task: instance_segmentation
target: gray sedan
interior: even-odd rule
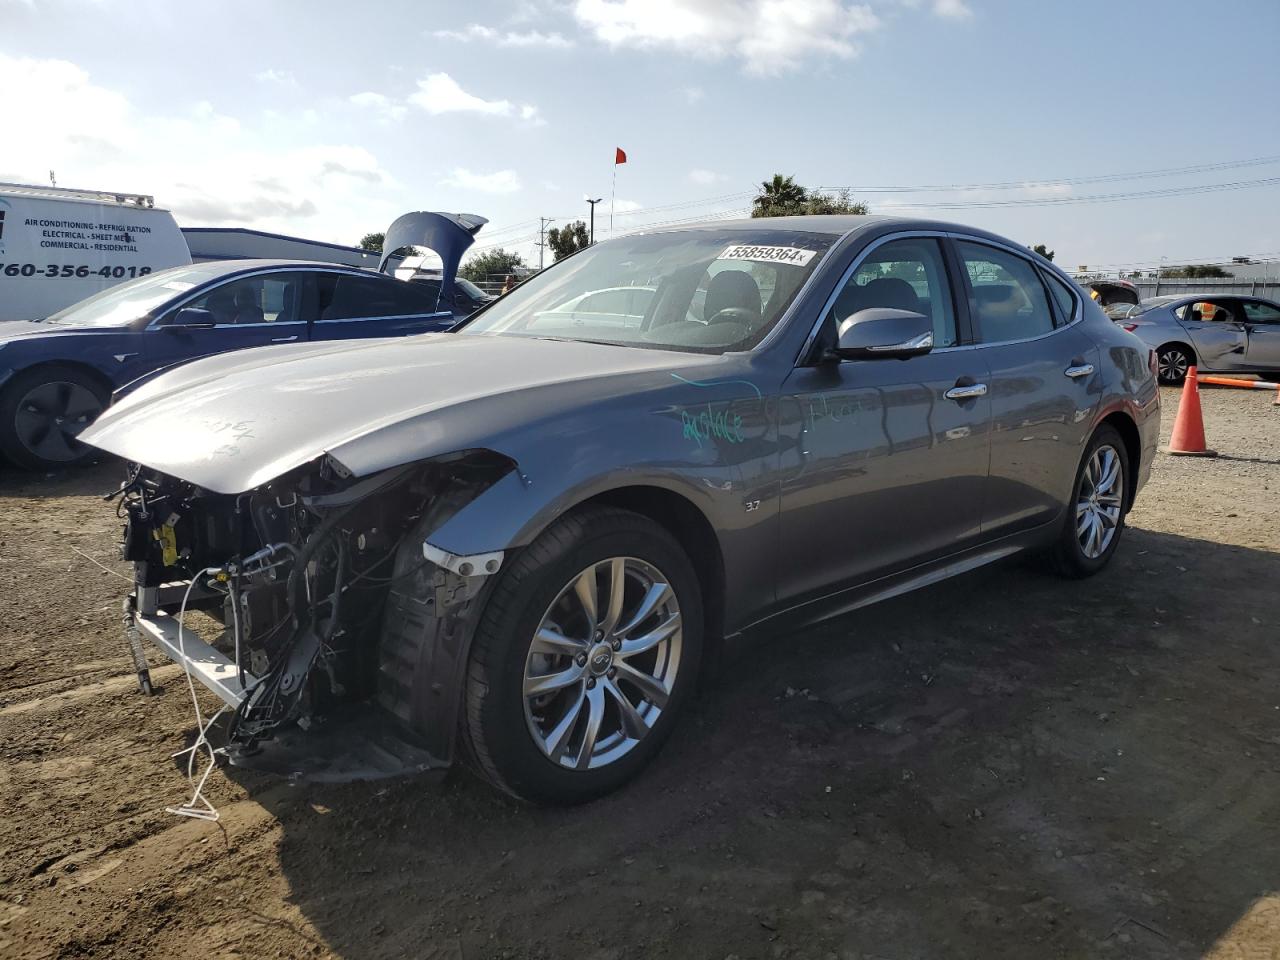
[[[709,223],[615,238],[564,259],[474,315],[458,332],[351,344],[300,343],[199,360],[140,388],[102,416],[81,438],[134,463],[121,489],[125,557],[134,562],[136,586],[128,602],[130,641],[143,680],[148,638],[224,701],[232,716],[223,733],[231,762],[328,777],[375,775],[465,762],[500,789],[535,802],[580,802],[619,787],[652,760],[721,650],[761,634],[783,643],[792,627],[854,610],[1020,552],[1042,553],[1073,579],[1101,572],[1120,545],[1127,513],[1150,471],[1159,432],[1159,393],[1149,349],[1111,321],[1061,272],[1020,245],[981,231],[931,221],[831,216]],[[639,284],[652,289],[632,324],[558,310],[591,293]],[[223,622],[220,634],[184,620],[195,609]]]
[[[1108,311],[1116,322],[1137,336],[1156,352],[1160,382],[1167,384],[1182,384],[1190,365],[1196,365],[1199,372],[1237,372],[1269,375],[1280,371],[1280,304],[1253,297],[1203,294],[1164,296],[1143,300],[1138,305]]]

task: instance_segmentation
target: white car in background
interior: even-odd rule
[[[619,286],[592,291],[575,297],[552,309],[536,313],[529,329],[536,329],[540,325],[560,326],[567,320],[576,323],[614,325],[624,328],[633,327],[638,328],[642,323],[657,288],[650,286]]]

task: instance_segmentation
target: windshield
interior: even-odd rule
[[[763,228],[752,230],[703,229],[622,237],[592,246],[524,282],[488,308],[458,333],[577,340],[695,352],[717,353],[749,349],[761,341],[777,322],[838,235]]]
[[[49,322],[81,326],[123,326],[139,318],[157,306],[224,272],[224,268],[215,268],[212,264],[171,268],[113,286],[47,317]]]

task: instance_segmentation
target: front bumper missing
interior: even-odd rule
[[[389,715],[371,705],[354,705],[307,729],[292,727],[278,731],[270,740],[256,743],[248,751],[230,744],[219,749],[233,766],[264,771],[294,780],[335,783],[380,779],[447,770],[451,763],[405,737]],[[150,614],[140,611],[132,594],[126,602],[125,629],[143,693],[153,693],[142,643],[145,637],[231,708],[237,707],[259,681],[254,675],[238,671],[234,661],[186,628],[179,628],[177,617],[160,610]]]
[[[150,693],[150,682],[145,662],[138,659],[142,654],[139,642],[140,637],[147,637],[172,660],[181,666],[196,680],[212,692],[229,707],[236,708],[244,699],[248,690],[257,682],[257,678],[246,672],[242,674],[231,659],[203,640],[192,630],[179,626],[177,618],[162,611],[147,615],[139,610],[131,597],[126,611],[126,631],[131,653],[138,669],[140,685],[145,693]]]

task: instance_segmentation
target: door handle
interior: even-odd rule
[[[1091,375],[1094,371],[1094,365],[1087,363],[1082,363],[1068,367],[1064,372],[1065,376],[1074,379]]]
[[[295,335],[287,337],[274,338],[270,341],[273,343],[283,343],[295,341],[298,339],[298,335]]]
[[[976,383],[965,385],[958,385],[946,391],[943,397],[953,400],[962,400],[985,396],[988,390],[987,385],[982,383]]]

